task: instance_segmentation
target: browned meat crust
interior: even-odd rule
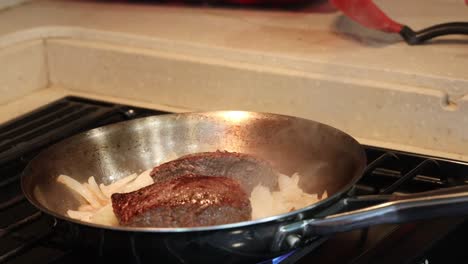
[[[159,182],[130,193],[121,194],[117,193],[111,196],[113,209],[121,225],[127,226],[154,227],[189,227],[215,225],[251,220],[251,207],[248,195],[243,190],[237,181],[227,177],[209,176],[204,176],[189,174],[163,182]]]
[[[241,153],[216,151],[217,152],[205,152],[187,155],[161,165],[154,168],[150,174],[156,183],[177,178],[183,175],[189,174],[193,174],[209,176],[224,176],[233,178],[239,181],[244,190],[249,194],[256,185],[261,184],[272,189],[277,189],[277,175],[269,163],[250,155]]]

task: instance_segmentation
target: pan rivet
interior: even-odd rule
[[[131,118],[132,118],[136,115],[135,110],[131,109],[129,109],[124,112],[124,113],[126,117]]]
[[[286,240],[289,246],[293,248],[297,247],[301,241],[301,236],[296,234],[291,234],[286,237]]]

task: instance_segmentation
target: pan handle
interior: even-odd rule
[[[274,241],[273,250],[280,250],[286,248],[291,249],[299,246],[311,238],[318,235],[325,236],[336,233],[350,231],[364,228],[380,224],[397,224],[432,218],[454,216],[468,215],[468,186],[461,186],[457,187],[451,187],[438,190],[405,195],[389,195],[381,196],[387,198],[388,202],[351,211],[327,216],[323,218],[308,219],[281,226],[277,233]]]

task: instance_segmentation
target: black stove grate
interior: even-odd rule
[[[56,234],[56,222],[38,211],[26,201],[20,189],[19,176],[29,160],[41,149],[61,139],[92,128],[120,121],[152,115],[163,114],[164,112],[73,97],[67,97],[0,126],[0,263],[69,263],[96,262],[99,254],[92,252],[82,252],[66,246]],[[402,263],[420,260],[435,243],[450,231],[462,223],[464,219],[458,218],[449,222],[429,222],[399,226],[382,226],[343,234],[329,239],[315,250],[305,248],[292,253],[286,259],[281,259],[281,263],[308,263],[326,261],[323,263],[393,263]],[[410,193],[437,189],[466,183],[468,179],[468,167],[465,163],[367,146],[365,146],[369,164],[365,175],[355,188],[358,195],[399,192]],[[395,249],[404,242],[420,245],[416,252],[398,251],[384,259],[379,254],[391,247]],[[351,237],[353,242],[349,248],[342,244],[344,240],[348,245]],[[443,227],[439,232],[435,229],[436,224]],[[425,226],[427,229],[416,229],[415,226]],[[335,249],[340,246],[339,254]],[[394,257],[401,257],[396,262]],[[423,231],[432,228],[430,232]],[[403,252],[404,256],[397,256]],[[407,258],[401,262],[402,257]]]
[[[108,124],[130,119],[165,113],[165,112],[102,102],[75,97],[66,97],[0,126],[0,264],[9,261],[16,263],[26,263],[32,261],[38,263],[49,263],[53,259],[63,255],[65,251],[61,250],[59,246],[51,245],[47,240],[53,235],[55,223],[51,222],[25,200],[20,187],[20,174],[31,158],[41,149],[62,139],[83,131]]]
[[[0,166],[17,158],[27,159],[36,150],[73,134],[95,127],[132,118],[164,113],[164,112],[120,105],[85,99],[77,97],[68,97],[42,107],[35,111],[4,124],[0,128]]]

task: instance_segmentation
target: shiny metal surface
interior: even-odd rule
[[[176,261],[189,247],[187,243],[196,244],[198,249],[214,252],[228,253],[237,260],[260,258],[279,254],[288,248],[274,250],[273,239],[279,223],[293,222],[309,217],[341,198],[360,177],[366,164],[364,151],[352,137],[334,128],[313,121],[281,115],[236,111],[214,112],[163,115],[138,119],[91,130],[60,142],[43,151],[31,161],[22,176],[22,187],[27,199],[41,210],[68,223],[75,234],[95,238],[82,242],[91,243],[100,241],[103,235],[113,238],[105,240],[117,247],[131,248],[135,252],[147,256],[156,254],[173,255]],[[255,221],[248,221],[226,225],[194,228],[138,228],[101,226],[70,219],[65,215],[66,209],[75,208],[84,201],[63,185],[56,182],[56,177],[61,174],[69,175],[80,182],[85,182],[89,176],[94,176],[98,182],[107,184],[133,173],[149,169],[160,163],[191,153],[218,150],[234,151],[256,155],[271,162],[280,172],[290,175],[298,171],[302,176],[299,185],[310,194],[328,192],[329,197],[315,204],[289,213]],[[216,253],[210,253],[215,260]],[[147,253],[148,247],[154,251]],[[184,259],[188,263],[194,260]]]
[[[379,224],[398,224],[410,222],[418,220],[454,216],[463,216],[468,215],[468,186],[459,186],[412,194],[402,195],[395,194],[391,195],[379,195],[363,197],[364,199],[380,201],[385,198],[389,201],[380,204],[338,214],[330,215],[323,218],[315,218],[302,220],[294,223],[289,223],[282,226],[276,236],[276,245],[279,247],[284,244],[295,247],[300,247],[303,240],[297,238],[302,236],[307,237],[314,235],[325,235],[365,228]],[[292,245],[291,241],[296,241]]]

